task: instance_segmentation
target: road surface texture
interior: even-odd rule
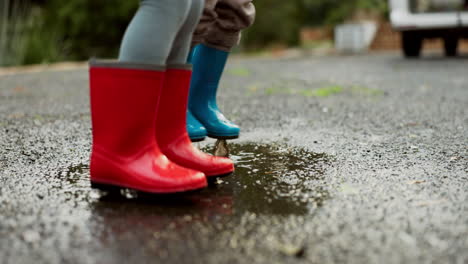
[[[218,181],[206,190],[189,196],[149,197],[125,191],[120,194],[108,194],[90,189],[88,163],[91,138],[87,68],[0,75],[0,263],[275,263],[468,263],[468,62],[466,58],[447,59],[434,54],[418,60],[405,60],[397,54],[276,59],[268,58],[238,58],[230,61],[220,91],[219,104],[226,114],[242,127],[241,139],[230,142],[232,157],[237,163],[236,175]],[[208,151],[214,144],[213,139],[198,145]]]

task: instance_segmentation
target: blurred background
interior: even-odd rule
[[[8,66],[47,63],[62,61],[82,61],[94,56],[108,58],[117,56],[120,41],[128,23],[138,7],[139,0],[122,1],[106,0],[0,0],[0,66]],[[359,23],[365,21],[367,26],[363,27],[365,38],[362,42],[366,50],[396,50],[401,48],[401,35],[393,29],[389,21],[391,3],[384,0],[254,0],[258,13],[256,24],[244,33],[241,45],[237,48],[236,52],[255,54],[265,52],[276,53],[293,48],[326,52],[338,49],[347,50],[363,50],[359,43],[349,48],[349,34],[356,35],[356,29],[343,27],[337,33],[337,27],[343,23]],[[440,12],[440,5],[430,3],[446,2],[461,8],[464,0],[409,0],[410,8],[415,12]],[[429,48],[437,48],[442,45],[439,40],[424,44]],[[342,43],[336,43],[338,37]]]

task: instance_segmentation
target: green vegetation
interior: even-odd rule
[[[342,87],[338,85],[333,85],[335,86],[331,86],[323,87],[318,89],[312,90],[306,90],[301,93],[305,96],[325,97],[340,93],[343,91],[343,87]]]
[[[243,45],[243,49],[250,51],[276,45],[285,46],[294,46],[299,44],[299,32],[301,28],[305,26],[320,27],[330,27],[354,17],[358,11],[375,13],[384,16],[388,9],[386,0],[290,0],[286,1],[282,0],[258,0],[254,2],[258,11],[255,26],[247,30],[244,35]]]
[[[293,85],[289,85],[287,81],[283,83],[280,83],[269,85],[259,83],[255,83],[247,87],[247,94],[252,95],[257,93],[262,90],[265,95],[273,96],[274,95],[292,95],[308,97],[328,97],[344,93],[353,96],[372,98],[382,96],[385,94],[383,90],[361,86],[346,86],[335,84],[326,85],[321,87],[316,88],[306,84],[302,84],[301,86]]]
[[[365,95],[370,96],[380,96],[384,94],[384,92],[383,91],[378,89],[365,87],[361,86],[354,86],[352,87],[351,88],[351,92],[355,94]]]
[[[138,7],[138,0],[128,1],[98,0],[0,0],[0,65],[10,65],[44,63],[65,60],[85,60],[92,56],[103,57],[116,57],[120,41],[127,25]],[[241,49],[245,51],[256,51],[276,45],[285,46],[293,46],[299,44],[299,30],[305,26],[332,26],[352,17],[357,10],[370,10],[381,13],[386,12],[386,1],[378,0],[255,0],[257,11],[257,19],[255,25],[244,33]],[[249,75],[246,71],[235,70],[233,75]],[[20,8],[11,8],[13,5]]]
[[[315,89],[295,89],[277,85],[273,85],[275,86],[266,87],[264,91],[265,95],[276,95],[280,94],[289,95],[299,95],[307,97],[326,97],[341,93],[345,90],[342,86],[338,85],[332,85],[319,88]],[[255,84],[255,89],[249,88],[249,92],[256,92],[258,89]]]
[[[285,94],[295,94],[295,90],[293,90],[293,89],[281,86],[273,86],[271,87],[267,87],[265,90],[265,94],[268,95]]]
[[[24,44],[26,40],[24,32],[28,22],[26,18],[27,10],[24,6],[0,0],[0,65],[12,65],[21,64],[24,50]]]
[[[251,73],[249,69],[241,67],[236,67],[238,68],[233,68],[228,70],[227,72],[231,75],[239,77],[247,77],[251,75]]]
[[[9,23],[1,23],[9,27],[0,27],[0,31],[6,31],[7,39],[10,44],[0,47],[0,55],[6,53],[13,57],[7,60],[0,56],[0,65],[31,64],[54,62],[64,60],[85,60],[92,56],[107,57],[115,57],[118,51],[120,41],[128,23],[138,7],[138,1],[121,1],[117,3],[111,0],[70,0],[66,1],[60,0],[52,0],[36,3],[36,1],[26,2],[7,0],[0,0],[1,5],[6,6],[10,1],[10,6],[15,5],[21,10],[27,8],[28,12],[21,13],[10,10],[9,14],[3,13],[0,21],[9,21]],[[14,41],[10,40],[15,36],[22,36]],[[12,47],[16,47],[16,52],[12,53]]]

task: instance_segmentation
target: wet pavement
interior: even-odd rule
[[[227,69],[219,100],[224,111],[243,128],[241,138],[230,142],[231,156],[236,162],[236,174],[213,183],[206,190],[186,196],[151,197],[126,191],[119,193],[104,193],[90,189],[88,162],[91,136],[86,69],[0,76],[0,263],[198,263],[468,263],[468,79],[466,58],[445,59],[437,55],[427,56],[420,60],[403,60],[397,53],[348,57],[318,57],[282,59],[256,58],[232,59]],[[211,152],[215,140],[198,144],[201,149]]]

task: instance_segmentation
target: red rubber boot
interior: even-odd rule
[[[166,70],[166,77],[163,89],[162,89],[156,123],[158,127],[165,127],[164,133],[157,133],[157,141],[163,153],[172,161],[182,166],[204,172],[207,177],[218,177],[230,175],[234,170],[233,162],[227,158],[209,155],[199,150],[193,146],[186,130],[186,119],[189,88],[190,86],[191,72],[189,65],[183,65],[178,68],[174,68]]]
[[[133,65],[122,63],[100,63],[92,62],[90,69],[90,83],[93,136],[93,143],[90,170],[92,187],[102,189],[127,188],[150,193],[176,193],[199,189],[207,186],[206,177],[202,172],[184,168],[170,161],[160,150],[155,139],[156,128],[155,124],[158,99],[164,80],[164,72],[153,67]],[[166,129],[162,127],[157,130]]]

